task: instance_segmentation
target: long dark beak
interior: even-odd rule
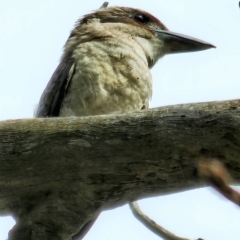
[[[175,33],[170,31],[162,30],[155,30],[153,31],[157,33],[159,39],[163,40],[165,44],[166,49],[166,53],[171,54],[176,53],[191,52],[205,50],[211,48],[216,48],[215,46],[207,42],[191,37],[181,34]]]

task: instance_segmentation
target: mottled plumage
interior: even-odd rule
[[[167,28],[156,18],[150,14],[141,10],[122,7],[112,7],[110,8],[102,8],[93,13],[87,15],[80,19],[71,33],[64,47],[64,51],[59,65],[48,84],[41,98],[35,113],[35,117],[79,116],[83,116],[126,112],[148,108],[152,93],[152,80],[150,70],[159,58],[169,53],[193,51],[201,50],[213,47],[212,45],[195,39],[169,32]]]

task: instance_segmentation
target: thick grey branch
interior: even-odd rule
[[[0,214],[10,214],[14,215],[18,223],[10,235],[10,239],[20,239],[16,236],[25,236],[21,239],[68,239],[78,231],[82,225],[103,209],[116,207],[131,201],[158,194],[162,194],[196,188],[204,184],[194,175],[196,162],[199,156],[220,158],[226,163],[234,179],[238,181],[240,177],[240,164],[239,160],[240,150],[240,100],[231,101],[191,104],[171,106],[120,115],[111,115],[92,117],[72,118],[32,119],[12,120],[0,122]]]

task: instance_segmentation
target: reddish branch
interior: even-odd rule
[[[214,188],[221,194],[229,200],[236,204],[240,207],[240,193],[235,190],[230,186],[229,187],[229,183],[231,179],[230,175],[224,165],[219,160],[215,159],[203,159],[198,162],[198,172],[201,177],[206,179],[210,185]]]

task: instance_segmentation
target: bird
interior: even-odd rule
[[[35,118],[58,117],[77,117],[110,114],[117,114],[146,109],[149,108],[149,102],[152,96],[152,78],[150,70],[161,57],[170,54],[200,51],[216,47],[207,42],[181,34],[170,31],[160,20],[144,10],[126,7],[117,7],[119,6],[107,7],[107,3],[99,9],[91,13],[84,16],[77,21],[64,46],[63,53],[61,57],[60,62],[42,94],[38,105],[35,111]],[[88,231],[96,219],[96,217],[84,225],[79,233],[75,234],[71,239],[82,239]]]

